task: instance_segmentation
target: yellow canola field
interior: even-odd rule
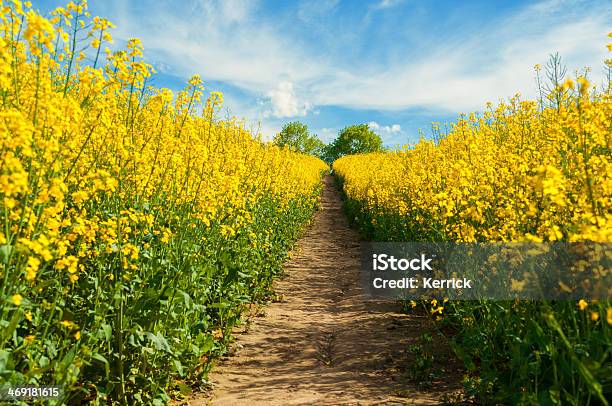
[[[516,97],[494,109],[490,108],[481,116],[471,115],[458,120],[438,143],[423,139],[415,145],[396,152],[346,156],[333,163],[334,171],[342,178],[347,196],[360,202],[371,211],[373,223],[384,213],[393,213],[402,218],[406,227],[416,230],[421,237],[465,242],[484,241],[569,241],[588,240],[604,242],[612,241],[612,162],[610,152],[612,133],[612,97],[609,92],[595,95],[589,93],[588,82],[582,81],[579,90],[558,109],[548,108],[540,111],[536,102],[520,100]]]
[[[345,156],[334,162],[333,168],[343,185],[348,212],[367,239],[375,241],[542,242],[612,242],[612,83],[595,89],[583,75],[554,86],[555,90],[538,101],[523,101],[517,96],[493,108],[490,103],[483,115],[462,116],[445,135],[435,126],[435,140],[422,139],[415,145],[405,147],[400,151]],[[611,345],[612,307],[610,301],[588,296],[579,300],[512,300],[507,300],[438,300],[425,297],[420,301],[408,301],[407,307],[428,315],[441,325],[440,332],[449,332],[452,350],[465,367],[464,386],[466,395],[479,404],[607,404],[611,391],[609,350]],[[411,374],[428,379],[436,371],[431,367],[418,365]],[[510,280],[508,292],[524,290],[526,281]],[[603,245],[597,245],[592,258],[610,258]],[[570,276],[590,263],[584,258],[567,271]],[[611,270],[598,267],[593,277],[606,277]],[[575,287],[559,284],[560,288],[570,291]],[[612,58],[605,63],[612,73]]]
[[[51,263],[57,269],[67,268],[77,280],[80,257],[111,249],[118,241],[119,227],[124,235],[136,231],[135,224],[147,224],[153,233],[172,235],[173,230],[156,223],[154,214],[144,215],[136,208],[148,202],[163,201],[166,208],[188,207],[184,215],[208,223],[220,217],[235,216],[231,234],[250,218],[247,207],[266,193],[286,203],[297,197],[312,194],[326,165],[318,159],[291,152],[259,141],[234,120],[217,121],[215,116],[223,97],[215,92],[202,104],[203,87],[198,77],[193,78],[188,89],[174,96],[170,90],[147,87],[153,68],[141,60],[142,46],[138,40],[130,40],[126,50],[108,56],[108,63],[100,68],[87,67],[84,54],[74,56],[68,36],[62,28],[78,27],[85,19],[86,8],[79,4],[56,12],[52,23],[34,12],[8,7],[2,8],[0,79],[3,103],[0,109],[0,130],[1,160],[0,195],[4,211],[0,244],[20,244],[30,248],[30,255],[22,259],[27,280],[36,280],[39,271]],[[123,208],[120,216],[108,221],[99,208],[112,196]],[[87,36],[108,39],[109,22],[96,18]],[[99,53],[102,42],[93,38],[94,55]],[[53,277],[68,277],[64,273],[52,271]],[[65,255],[73,249],[77,250],[76,256]],[[25,40],[11,40],[20,34]]]
[[[204,378],[215,357],[222,353],[244,306],[267,297],[270,283],[300,230],[316,209],[322,172],[329,168],[322,160],[265,143],[234,118],[219,119],[223,95],[214,92],[206,99],[201,79],[195,75],[185,90],[177,93],[152,86],[154,68],[143,60],[143,47],[138,39],[129,40],[126,49],[112,52],[106,47],[112,40],[109,21],[89,15],[85,1],[58,8],[47,18],[34,11],[29,3],[0,1],[0,276],[0,383],[58,385],[64,389],[60,403],[81,404],[115,402],[136,404],[170,400],[167,393],[179,379],[193,383]]]

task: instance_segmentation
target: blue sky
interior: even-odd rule
[[[156,67],[155,85],[179,90],[193,73],[201,74],[209,91],[223,91],[230,114],[242,117],[268,140],[288,121],[300,120],[325,141],[330,141],[345,125],[368,123],[382,136],[387,146],[417,141],[419,128],[427,135],[432,121],[443,122],[454,120],[458,114],[480,110],[488,100],[494,102],[520,92],[525,98],[535,94],[533,65],[545,63],[550,53],[560,52],[571,72],[589,65],[592,69],[591,76],[598,84],[603,80],[603,60],[608,57],[606,34],[612,30],[612,4],[608,1],[550,0],[526,1],[326,0],[269,1],[265,0],[88,0],[92,14],[108,18],[118,26],[113,32],[116,47],[133,37],[142,38],[146,59]],[[34,0],[34,6],[45,12],[65,3],[57,0]]]

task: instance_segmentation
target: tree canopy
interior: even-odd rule
[[[284,125],[280,133],[275,136],[273,142],[282,147],[287,146],[291,149],[302,153],[316,156],[320,156],[323,148],[325,144],[315,135],[310,135],[307,125],[304,124],[298,121],[294,121]]]
[[[349,126],[340,131],[338,137],[331,143],[324,148],[324,159],[328,162],[332,162],[344,155],[383,151],[383,146],[382,139],[375,132],[371,130],[367,124]]]

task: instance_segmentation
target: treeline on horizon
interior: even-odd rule
[[[327,144],[320,139],[318,135],[311,132],[306,124],[296,120],[286,123],[274,138],[273,143],[282,147],[287,147],[295,151],[305,154],[315,156],[330,164],[341,157],[347,155],[399,150],[411,147],[409,143],[392,147],[385,147],[382,137],[378,134],[367,124],[357,124],[349,125],[340,130],[336,138]],[[572,90],[568,85],[568,81],[577,81],[579,77],[587,79],[590,69],[586,68],[581,72],[577,71],[574,78],[569,78],[567,67],[559,54],[550,54],[549,59],[543,69],[541,65],[535,65],[535,81],[538,110],[542,111],[547,108],[560,109],[567,101],[567,97]],[[468,115],[461,113],[458,117],[457,122],[440,124],[440,122],[431,122],[430,137],[437,144],[451,133],[459,121],[467,119]],[[604,62],[603,71],[606,78],[601,86],[602,91],[608,91],[612,80],[612,65],[609,59]],[[421,139],[425,137],[425,133],[419,129],[418,134]],[[468,116],[478,117],[480,113],[473,113]],[[485,107],[490,108],[493,103],[487,102]]]

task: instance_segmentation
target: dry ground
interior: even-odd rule
[[[442,377],[428,389],[421,389],[404,378],[402,372],[410,361],[407,349],[429,325],[426,319],[418,316],[402,314],[400,304],[393,302],[365,301],[359,279],[360,257],[358,233],[350,228],[342,210],[341,198],[332,178],[327,176],[322,197],[322,206],[305,236],[300,240],[291,260],[285,266],[285,276],[276,282],[275,289],[281,300],[263,308],[265,315],[253,318],[246,329],[238,335],[232,355],[221,359],[209,377],[214,388],[208,393],[195,396],[188,403],[192,405],[328,405],[413,404],[418,405],[439,404],[441,396],[457,390],[457,372],[446,372],[455,378]]]

